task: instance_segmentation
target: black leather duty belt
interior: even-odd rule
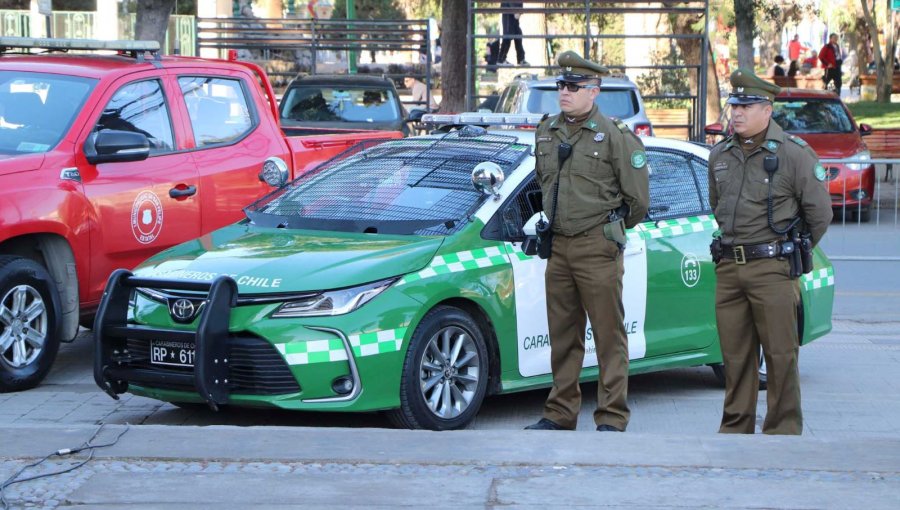
[[[780,255],[780,241],[774,241],[769,243],[737,245],[722,245],[723,251],[722,257],[726,259],[732,259],[737,264],[741,265],[750,260],[768,258],[774,258]]]

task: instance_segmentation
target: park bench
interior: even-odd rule
[[[654,136],[686,140],[690,138],[690,109],[647,109],[646,114],[653,128]]]
[[[883,159],[900,158],[900,129],[873,129],[870,135],[866,136],[865,142],[873,159]],[[892,176],[893,165],[888,164],[886,168],[885,181],[891,180]]]

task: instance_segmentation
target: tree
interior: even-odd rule
[[[703,122],[716,122],[721,114],[720,89],[714,61],[710,45],[703,47],[702,39],[688,39],[676,39],[675,41],[687,65],[700,65],[702,53],[706,51],[708,62],[705,93],[700,92],[699,72],[689,72],[688,76],[692,90],[697,90],[700,97],[705,97],[706,103],[706,119],[702,119]],[[703,24],[707,21],[704,16],[689,14],[681,14],[677,15],[670,15],[668,20],[674,34],[696,34],[703,31]]]
[[[177,0],[143,0],[138,3],[136,12],[135,29],[135,38],[138,40],[155,40],[159,42],[161,48],[164,46],[169,17],[175,6]]]
[[[885,26],[889,27],[885,38],[884,53],[879,42],[879,33],[876,15],[876,0],[871,0],[871,7],[869,0],[860,0],[862,5],[863,13],[872,43],[876,73],[876,102],[890,103],[893,78],[893,61],[892,57],[894,53],[893,14],[891,7],[891,0],[885,0]],[[861,67],[866,63],[860,62]]]
[[[354,0],[355,13],[356,19],[363,20],[375,20],[382,19],[391,20],[404,19],[405,15],[398,7],[397,3],[393,0]],[[346,0],[335,0],[332,19],[347,19],[347,4]]]
[[[737,39],[738,67],[754,69],[753,40],[756,30],[755,8],[757,7],[757,0],[734,0],[735,23]]]
[[[467,0],[442,0],[442,28],[441,43],[442,49],[441,82],[442,91],[441,112],[460,112],[465,110],[466,104],[466,74],[468,66],[466,60],[467,20]]]

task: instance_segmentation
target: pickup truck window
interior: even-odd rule
[[[396,121],[400,119],[399,102],[393,91],[383,88],[350,88],[336,89],[317,85],[290,87],[284,100],[283,115],[286,120],[333,122],[337,121],[370,123]]]
[[[158,80],[146,80],[125,85],[117,91],[105,108],[94,131],[110,129],[135,132],[143,134],[150,140],[150,155],[171,152],[174,148],[172,127],[169,111],[161,85]]]
[[[241,80],[209,77],[180,77],[178,81],[181,88],[188,111],[195,140],[196,146],[201,147],[232,142],[240,138],[255,126],[242,85]]]
[[[68,131],[75,117],[82,107],[87,97],[96,84],[96,80],[69,76],[39,73],[2,71],[0,77],[0,154],[43,153],[53,148]]]

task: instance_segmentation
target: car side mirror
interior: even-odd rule
[[[408,118],[407,116],[406,122],[421,122],[422,117],[427,112],[423,109],[412,109],[409,113]]]
[[[141,161],[149,157],[149,139],[143,133],[115,130],[102,130],[96,133],[92,144],[85,144],[85,151],[88,162],[95,165],[100,163]]]
[[[720,123],[714,123],[706,126],[704,130],[707,135],[712,135],[716,136],[721,135],[725,135],[725,131],[723,125]]]
[[[870,125],[865,123],[861,123],[860,125],[859,123],[859,128],[860,136],[867,136],[872,134],[873,130],[872,126]]]

